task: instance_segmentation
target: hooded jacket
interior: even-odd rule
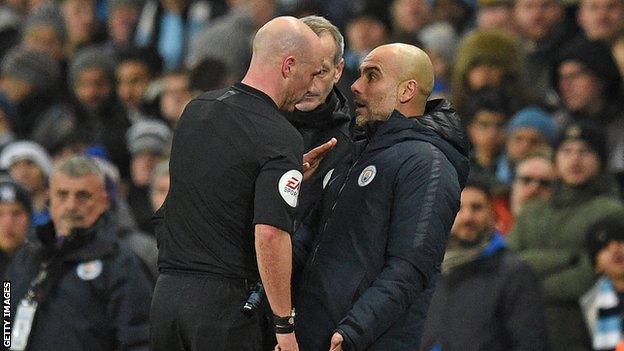
[[[448,234],[459,207],[460,193],[468,175],[469,165],[467,144],[457,116],[447,102],[438,100],[428,103],[425,115],[417,118],[407,118],[395,110],[388,120],[369,129],[365,139],[355,142],[353,152],[336,168],[327,172],[323,180],[324,192],[314,238],[299,286],[296,300],[298,341],[302,350],[318,350],[328,348],[333,331],[339,331],[344,337],[343,348],[347,350],[417,350],[433,286],[432,280],[439,271]],[[304,260],[306,249],[295,239],[295,262],[299,264]]]
[[[328,141],[332,138],[336,138],[338,142],[322,161],[314,174],[302,184],[297,206],[297,220],[301,221],[312,209],[322,195],[322,181],[325,174],[336,166],[351,151],[351,144],[349,128],[351,119],[348,105],[345,96],[335,87],[325,102],[314,110],[309,112],[294,111],[286,114],[287,119],[301,133],[304,143],[304,148],[306,152]]]
[[[110,350],[147,350],[149,337],[149,312],[153,286],[148,274],[141,264],[139,258],[117,241],[115,229],[108,214],[104,214],[93,227],[83,230],[75,230],[60,243],[52,223],[37,228],[37,240],[26,245],[18,252],[7,270],[5,278],[11,280],[11,317],[15,317],[15,313],[20,300],[25,296],[42,263],[49,262],[49,277],[43,287],[43,298],[39,303],[26,350],[83,350],[87,351]]]

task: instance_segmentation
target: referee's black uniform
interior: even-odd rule
[[[248,287],[259,279],[254,243],[254,224],[267,224],[291,233],[298,193],[302,179],[302,160],[303,144],[299,134],[280,113],[277,106],[267,94],[239,82],[231,88],[206,93],[189,103],[178,125],[174,137],[170,165],[171,187],[165,203],[156,216],[160,222],[157,228],[160,274],[153,297],[151,315],[151,344],[153,350],[260,350],[262,343],[258,316],[248,318],[239,311],[248,296]]]

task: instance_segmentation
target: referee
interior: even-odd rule
[[[154,351],[193,350],[260,350],[263,342],[258,313],[249,319],[240,310],[247,299],[250,288],[261,279],[273,312],[279,350],[298,350],[294,332],[290,288],[292,258],[290,234],[302,176],[302,140],[298,133],[281,114],[279,110],[293,110],[295,105],[304,95],[321,66],[320,38],[301,21],[292,17],[278,17],[261,28],[253,40],[253,53],[249,69],[242,81],[227,89],[205,93],[188,104],[174,135],[170,165],[171,186],[166,201],[156,215],[160,275],[157,282],[151,308],[151,346]]]

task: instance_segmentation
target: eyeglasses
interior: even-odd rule
[[[548,188],[552,187],[553,183],[553,181],[549,179],[527,176],[517,176],[516,179],[524,185],[528,185],[532,183],[536,183],[541,187]]]

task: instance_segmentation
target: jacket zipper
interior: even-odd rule
[[[323,224],[323,228],[319,235],[317,242],[312,254],[308,267],[312,266],[314,262],[324,234],[329,221],[332,217],[333,213],[341,194],[347,183],[350,175],[354,168],[358,165],[360,160],[364,154],[370,142],[368,140],[367,144],[351,166],[348,170],[339,190],[335,200],[331,207],[330,214]]]

